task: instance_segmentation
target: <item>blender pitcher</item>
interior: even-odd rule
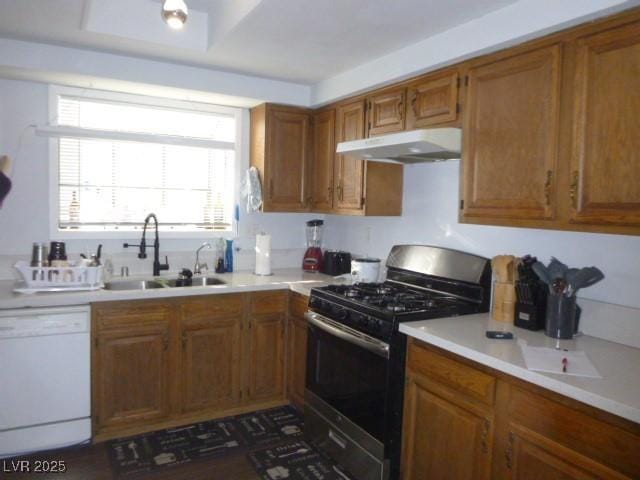
[[[306,230],[307,248],[303,260],[303,270],[309,272],[319,272],[322,267],[323,254],[321,249],[323,229],[323,220],[316,219],[306,222]]]

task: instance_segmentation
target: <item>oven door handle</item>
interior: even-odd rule
[[[375,354],[389,359],[389,344],[359,332],[314,312],[306,311],[304,315],[307,320],[313,325],[331,334],[348,342],[361,347]]]

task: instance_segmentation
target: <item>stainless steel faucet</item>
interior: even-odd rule
[[[204,242],[196,251],[196,259],[193,271],[194,275],[198,275],[202,273],[203,269],[206,271],[208,268],[208,266],[206,262],[200,263],[199,260],[199,254],[202,249],[206,247],[207,249],[211,249],[211,247],[210,243],[206,242]]]

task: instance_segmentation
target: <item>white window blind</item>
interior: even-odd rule
[[[63,136],[59,139],[58,163],[59,183],[58,228],[62,230],[106,231],[139,229],[148,212],[156,213],[162,230],[193,231],[208,229],[222,231],[230,231],[235,193],[235,148],[207,148],[202,146],[202,140],[224,142],[228,145],[236,145],[236,117],[232,114],[190,110],[60,95],[58,99],[58,125],[100,132],[95,138]],[[180,145],[162,143],[162,136],[185,137]],[[109,132],[119,132],[118,138],[109,139]],[[130,134],[132,140],[123,140],[122,132]],[[153,134],[153,142],[138,139],[147,139]],[[193,139],[194,146],[189,145],[189,139]]]

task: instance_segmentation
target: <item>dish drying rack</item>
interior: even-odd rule
[[[15,289],[16,292],[27,293],[65,291],[97,290],[103,287],[102,281],[103,267],[99,266],[92,267],[88,266],[44,267],[33,267],[26,261],[19,261],[14,266],[22,276],[25,285]]]

